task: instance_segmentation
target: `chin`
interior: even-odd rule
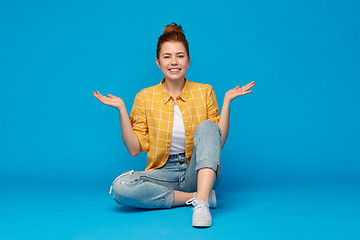
[[[172,81],[182,80],[186,77],[184,76],[177,77],[171,76],[166,78]]]

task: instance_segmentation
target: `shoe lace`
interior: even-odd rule
[[[204,204],[200,204],[196,199],[197,198],[192,198],[187,201],[186,202],[187,205],[192,205],[195,207],[191,210],[194,211],[200,209],[204,207]]]

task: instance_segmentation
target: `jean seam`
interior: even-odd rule
[[[147,178],[158,181],[165,182],[178,182],[176,180],[170,181],[172,180],[166,180],[152,177],[144,175],[139,177],[139,178],[143,180],[142,178]]]

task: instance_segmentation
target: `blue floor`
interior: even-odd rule
[[[218,209],[212,210],[213,222],[213,227],[206,229],[195,229],[191,227],[191,207],[180,207],[172,209],[158,210],[141,210],[123,207],[114,202],[108,192],[108,186],[104,184],[92,185],[85,182],[81,185],[71,186],[65,183],[58,182],[47,185],[27,182],[21,183],[1,181],[0,215],[1,223],[0,239],[152,239],[227,239],[308,239],[360,239],[360,193],[358,184],[350,181],[315,184],[279,185],[279,184],[239,188],[232,192],[221,188],[217,191],[218,201]]]

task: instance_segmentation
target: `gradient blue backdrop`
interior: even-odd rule
[[[117,110],[99,103],[91,93],[97,90],[104,94],[110,93],[123,98],[130,113],[135,94],[144,88],[159,83],[163,76],[155,62],[156,44],[164,26],[174,21],[183,26],[189,42],[192,61],[186,76],[191,81],[212,84],[221,108],[225,91],[255,80],[254,93],[235,99],[231,107],[230,133],[222,155],[224,170],[223,188],[274,183],[351,181],[359,183],[360,156],[359,151],[360,126],[359,94],[360,86],[360,18],[358,1],[179,1],[0,1],[0,76],[1,86],[0,137],[1,178],[3,182],[20,181],[57,181],[66,186],[86,181],[107,187],[118,174],[131,169],[140,170],[145,169],[146,153],[133,158],[128,154],[122,142]]]
[[[186,76],[190,80],[213,85],[220,107],[225,93],[228,89],[256,80],[253,94],[241,97],[232,103],[230,136],[222,152],[225,174],[231,178],[240,178],[247,181],[265,181],[282,178],[301,179],[313,178],[317,180],[359,177],[359,143],[360,129],[359,92],[360,88],[359,5],[357,1],[235,1],[227,1],[225,5],[215,1],[183,1],[178,3],[145,1],[128,2],[110,1],[2,1],[0,10],[1,34],[1,61],[0,65],[1,93],[1,162],[0,175],[4,178],[12,178],[18,175],[34,178],[92,177],[102,180],[112,179],[117,173],[129,169],[144,169],[146,157],[144,153],[133,159],[127,152],[122,142],[117,111],[98,102],[91,93],[97,89],[104,94],[110,93],[123,98],[130,113],[135,94],[143,88],[156,84],[164,77],[155,64],[156,41],[164,26],[174,21],[182,25],[188,37],[192,62]]]

